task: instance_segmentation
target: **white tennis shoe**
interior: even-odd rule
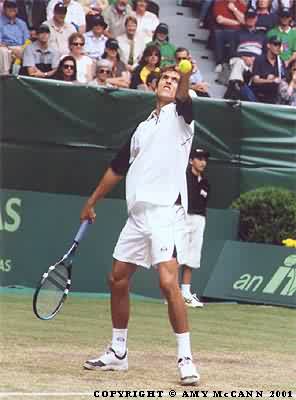
[[[199,299],[196,294],[192,294],[188,297],[183,295],[183,296],[186,306],[194,308],[200,307],[204,307],[204,305]]]
[[[102,370],[106,371],[111,370],[117,371],[115,370],[127,370],[128,368],[128,354],[127,350],[126,353],[122,356],[118,356],[115,352],[111,347],[108,347],[104,354],[103,353],[100,357],[93,359],[87,360],[84,365],[84,368],[90,370]]]
[[[181,386],[182,385],[197,385],[200,381],[200,376],[193,362],[189,357],[185,357],[178,360],[178,366],[180,377]]]

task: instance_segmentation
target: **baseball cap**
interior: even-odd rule
[[[250,7],[246,10],[245,15],[245,17],[255,17],[257,16],[257,12],[256,9],[252,8],[254,7]]]
[[[55,5],[54,9],[54,13],[57,14],[61,14],[65,15],[67,12],[67,8],[63,3],[59,2]]]
[[[90,23],[91,27],[98,26],[98,25],[104,27],[102,28],[106,29],[108,25],[107,24],[105,21],[103,16],[99,15],[95,15],[90,19]]]
[[[281,17],[290,17],[292,16],[292,12],[290,8],[286,7],[284,7],[278,10],[280,11],[278,13],[280,18]]]
[[[165,23],[161,23],[156,27],[155,32],[156,32],[168,34],[169,30],[168,25]]]
[[[190,157],[191,159],[198,158],[203,158],[208,159],[210,157],[210,153],[206,150],[202,148],[193,148],[192,150],[191,148]]]
[[[36,32],[37,34],[42,33],[50,33],[50,29],[49,29],[48,25],[44,24],[41,24],[36,30]]]
[[[282,42],[280,38],[275,35],[274,35],[269,38],[268,39],[268,43],[277,44],[282,44]]]
[[[106,48],[113,49],[117,49],[119,48],[118,41],[116,39],[112,38],[111,38],[107,40],[105,46]]]
[[[17,8],[17,6],[16,1],[12,0],[5,0],[3,4],[3,8]]]

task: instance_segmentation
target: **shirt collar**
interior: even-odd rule
[[[89,37],[90,38],[98,40],[105,40],[106,38],[104,34],[100,35],[99,37],[95,36],[93,32],[91,31],[88,32],[87,31],[85,35]]]
[[[279,31],[285,33],[289,33],[292,28],[290,27],[286,30],[284,31],[279,25],[278,27]]]
[[[13,25],[17,23],[17,17],[14,21],[13,23],[12,20],[10,20],[7,16],[3,15],[2,14],[3,22],[6,26],[6,24],[10,24]]]

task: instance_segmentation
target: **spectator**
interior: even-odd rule
[[[34,77],[41,78],[47,78],[53,76],[59,63],[59,58],[57,52],[49,47],[49,40],[50,32],[49,28],[46,24],[42,24],[36,30],[37,35],[37,39],[34,43],[30,44],[25,48],[23,56],[23,66],[24,74]]]
[[[49,46],[58,52],[59,55],[62,56],[68,52],[68,42],[70,35],[77,31],[72,24],[65,23],[65,19],[67,10],[63,3],[57,3],[54,8],[53,13],[53,19],[49,20],[45,22],[49,27],[50,31]]]
[[[281,79],[285,77],[285,66],[279,56],[282,44],[280,40],[275,36],[273,36],[268,39],[267,48],[267,52],[256,58],[254,63],[252,83],[251,87],[257,99],[261,102],[274,104],[276,101],[279,82],[280,84]]]
[[[283,104],[292,106],[296,106],[296,59],[289,64],[288,72],[287,70],[287,76],[286,80],[282,80],[279,85],[277,103],[279,104]]]
[[[97,15],[92,15],[90,19],[90,23],[91,29],[90,31],[84,34],[85,42],[84,50],[86,54],[90,57],[95,60],[99,60],[102,56],[104,52],[106,42],[108,38],[104,33],[107,27],[107,25],[104,20],[103,16]]]
[[[77,71],[76,62],[75,58],[69,55],[70,56],[66,56],[61,59],[55,74],[54,73],[53,79],[59,80],[60,81],[64,81],[73,83],[77,81]]]
[[[172,65],[175,63],[175,59],[176,47],[172,44],[169,41],[169,30],[168,25],[164,23],[160,23],[156,28],[156,29],[153,36],[153,41],[147,44],[149,45],[146,46],[155,45],[159,46],[161,55],[161,62],[160,67],[162,68],[166,66]]]
[[[201,3],[199,19],[199,26],[200,28],[204,28],[205,26],[205,21],[210,12],[211,7],[213,6],[214,0],[203,0]]]
[[[226,62],[235,55],[235,36],[240,28],[244,23],[244,14],[246,10],[246,4],[241,0],[215,0],[213,11],[213,15],[217,26],[214,30],[214,51],[216,63],[215,73],[221,73],[223,68],[222,64]],[[226,52],[226,46],[229,46],[229,53]]]
[[[16,0],[18,10],[18,14],[17,16],[25,21],[29,29],[33,28],[35,29],[39,27],[46,19],[46,10],[47,0],[32,0],[28,1],[20,0]]]
[[[196,95],[200,97],[210,97],[209,93],[208,92],[208,84],[204,81],[201,73],[196,63],[191,57],[188,49],[182,47],[178,47],[176,51],[176,64],[178,64],[183,60],[188,60],[192,63],[193,67],[192,73],[190,77],[190,88],[195,91]]]
[[[246,45],[239,46],[237,53],[237,57],[231,59],[231,70],[228,83],[227,89],[224,95],[225,99],[239,100],[256,102],[257,100],[253,92],[250,88],[253,66],[255,58],[257,54],[253,52],[254,49],[251,43],[248,48]]]
[[[148,91],[156,92],[155,91],[157,86],[157,82],[158,82],[160,77],[160,73],[159,72],[155,72],[153,71],[147,76],[146,85]]]
[[[86,21],[85,14],[83,8],[79,2],[75,0],[50,0],[47,7],[47,18],[48,20],[53,18],[53,11],[56,4],[62,2],[62,3],[66,8],[67,9],[65,21],[66,23],[73,24],[75,28],[78,32],[83,33],[86,31]]]
[[[256,0],[256,5],[257,17],[256,28],[261,31],[265,34],[276,25],[277,21],[277,16],[271,9],[271,0]]]
[[[84,54],[84,46],[85,42],[84,37],[81,33],[75,31],[69,38],[69,43],[70,55],[73,56],[76,61],[77,73],[77,81],[81,83],[86,83],[92,80],[94,75],[94,63],[92,59],[88,56]]]
[[[119,48],[118,41],[115,39],[109,38],[106,43],[105,52],[101,58],[109,60],[112,64],[112,71],[111,78],[108,78],[108,82],[112,85],[119,88],[128,88],[130,84],[130,74],[127,70],[125,64],[121,61],[119,53]]]
[[[105,9],[109,6],[109,4],[108,0],[79,0],[79,2],[82,6],[86,17],[86,29],[87,33],[90,29],[91,31],[92,23],[92,18],[95,16],[100,16]]]
[[[25,43],[29,38],[29,32],[25,22],[21,19],[17,17],[17,8],[15,0],[5,0],[3,4],[3,15],[0,16],[0,74],[8,74],[10,70],[12,62],[17,58],[22,58],[23,47]]]
[[[125,64],[127,69],[131,72],[139,62],[143,54],[145,47],[145,37],[142,33],[137,31],[137,18],[130,16],[127,17],[125,22],[126,30],[125,34],[121,35],[117,38],[119,46],[120,58]]]
[[[271,12],[276,14],[281,7],[290,7],[290,2],[294,0],[267,0],[268,4],[268,6]],[[261,0],[250,0],[249,2],[251,7],[255,8],[256,6]]]
[[[160,67],[159,69],[161,57],[159,46],[152,45],[151,46],[147,46],[139,63],[138,68],[137,66],[132,75],[130,88],[134,89],[138,89],[140,84],[140,89],[147,89],[142,85],[146,85],[148,75],[152,72],[160,72]]]
[[[79,0],[79,2],[82,6],[85,14],[87,16],[94,16],[101,15],[104,10],[109,6],[109,4],[108,0]]]
[[[96,70],[96,77],[94,80],[89,83],[94,86],[109,87],[113,87],[113,85],[108,82],[108,79],[111,78],[112,70],[112,64],[109,60],[105,59],[104,59],[97,61]]]
[[[269,38],[275,36],[282,41],[282,47],[280,55],[281,59],[285,62],[286,68],[289,64],[289,63],[296,59],[296,31],[291,28],[292,18],[292,14],[290,8],[284,8],[279,10],[279,25],[268,32],[267,35]]]
[[[134,5],[135,3],[134,7],[138,24],[138,29],[137,27],[138,32],[141,32],[146,36],[145,41],[146,42],[152,41],[153,35],[156,28],[159,24],[159,20],[157,16],[149,11],[147,11],[148,4],[148,0],[135,0]]]
[[[125,33],[125,21],[128,16],[135,16],[135,15],[131,7],[128,3],[128,0],[116,0],[115,4],[111,5],[104,10],[103,15],[107,24],[108,24],[108,28],[109,36],[115,38]]]
[[[254,55],[261,55],[266,44],[266,39],[265,34],[261,30],[257,30],[256,26],[257,20],[257,14],[256,10],[252,8],[248,8],[245,14],[245,23],[243,27],[237,32],[235,39],[235,49],[237,50],[238,47],[248,47],[252,46]]]

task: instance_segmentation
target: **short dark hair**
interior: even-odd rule
[[[179,47],[177,48],[175,53],[186,51],[189,56],[189,52],[190,53],[188,49],[184,47]]]
[[[166,66],[160,69],[162,70],[160,71],[158,79],[156,83],[156,86],[158,86],[160,80],[163,74],[169,71],[173,71],[178,73],[179,74],[180,74],[178,70],[177,72],[176,65],[174,64]]]

